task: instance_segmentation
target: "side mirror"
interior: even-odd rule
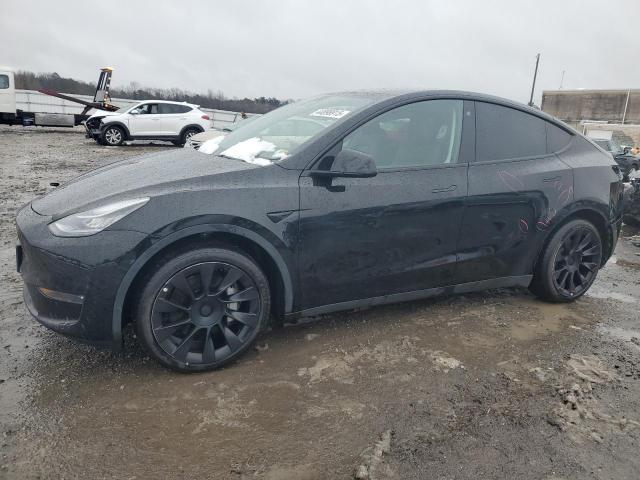
[[[134,115],[138,115],[140,113],[139,110],[135,109],[129,112],[129,114]]]
[[[362,178],[369,178],[377,175],[377,170],[375,162],[372,156],[365,153],[354,150],[347,149],[343,149],[335,156],[330,170],[313,170],[309,173],[313,176],[322,177],[339,177]]]

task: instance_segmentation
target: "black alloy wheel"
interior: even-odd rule
[[[237,251],[218,249],[203,249],[193,251],[169,261],[150,278],[149,283],[143,292],[138,320],[138,332],[147,350],[165,366],[185,371],[200,371],[213,369],[227,363],[244,352],[255,339],[268,318],[270,304],[267,280],[253,260]]]
[[[575,300],[584,294],[590,287],[594,281],[601,264],[603,252],[602,240],[599,232],[593,224],[583,219],[578,219],[569,221],[552,234],[538,261],[530,288],[533,293],[545,300],[555,302],[569,302]]]
[[[589,228],[576,228],[567,234],[555,255],[553,276],[555,286],[559,292],[566,296],[571,297],[579,296],[586,291],[592,283],[600,265],[602,252],[600,240]]]

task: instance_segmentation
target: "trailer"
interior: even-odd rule
[[[32,125],[47,126],[73,127],[79,125],[84,121],[96,110],[116,111],[119,107],[110,103],[109,90],[112,68],[102,68],[93,99],[59,93],[49,90],[28,91],[16,89],[13,70],[5,67],[0,67],[0,124],[19,125],[28,126]],[[54,105],[52,96],[63,101],[62,110],[59,105]],[[73,105],[73,111],[64,111],[67,104]],[[30,101],[32,97],[38,97],[38,101],[34,102]],[[26,96],[27,102],[23,101]]]

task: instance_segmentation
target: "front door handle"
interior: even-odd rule
[[[443,188],[437,188],[432,190],[432,193],[442,193],[455,191],[457,189],[457,185],[451,185],[451,186]]]

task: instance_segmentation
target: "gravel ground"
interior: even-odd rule
[[[117,148],[97,146],[75,130],[0,127],[0,216],[0,432],[0,478],[78,478],[337,479],[360,478],[383,479],[640,479],[640,313],[639,309],[640,250],[624,238],[588,295],[571,305],[542,304],[525,290],[504,290],[422,301],[326,316],[265,334],[255,349],[229,368],[207,374],[183,375],[167,371],[143,355],[130,334],[122,354],[80,345],[50,332],[30,318],[22,304],[20,276],[14,271],[15,213],[20,206],[47,189],[49,182],[67,180],[83,171],[128,156],[168,147],[145,144]],[[625,227],[625,237],[638,233]]]

